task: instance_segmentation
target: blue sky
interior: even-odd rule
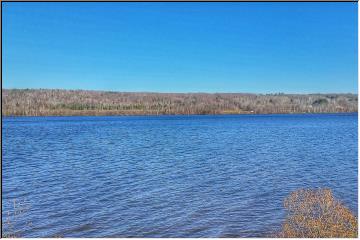
[[[271,93],[275,92],[300,93],[357,92],[357,3],[229,3],[49,3],[14,3],[3,3],[3,46],[3,88],[50,88],[130,91],[181,92],[238,92]]]

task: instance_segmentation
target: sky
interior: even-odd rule
[[[237,92],[260,93],[357,93],[357,51],[357,3],[348,2],[342,3],[278,3],[215,2],[129,3],[124,2],[86,3],[67,2],[48,3],[2,2],[2,88],[34,88],[79,89],[136,92]]]

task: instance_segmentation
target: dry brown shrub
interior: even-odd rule
[[[19,200],[14,199],[12,202],[12,209],[7,211],[6,214],[5,220],[2,224],[3,231],[2,232],[2,238],[18,238],[22,236],[19,233],[21,229],[17,226],[17,222],[19,218],[21,218],[24,213],[28,212],[30,208],[30,204],[23,200],[17,201]],[[27,226],[31,226],[32,225],[31,221],[26,223]],[[25,226],[21,226],[22,228],[27,227]]]
[[[308,189],[301,189],[291,193],[285,200],[284,205],[288,213],[279,237],[295,238],[324,238],[328,237],[351,238],[357,238],[357,219],[348,208],[341,204],[341,202],[334,198],[330,189],[318,189],[314,190]]]

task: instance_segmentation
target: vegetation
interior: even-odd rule
[[[345,238],[356,238],[358,226],[357,219],[351,212],[349,209],[342,205],[340,201],[336,200],[333,196],[332,191],[328,189],[306,190],[302,189],[291,193],[289,197],[286,198],[284,205],[288,212],[287,217],[283,225],[282,231],[279,235],[279,237],[293,238],[323,238],[328,237]]]
[[[24,214],[28,212],[30,208],[30,206],[25,200],[21,201],[17,201],[15,198],[12,202],[12,209],[7,211],[6,216],[2,216],[6,219],[5,220],[2,224],[2,238],[17,238],[21,237],[20,231],[24,229],[32,226],[32,222],[27,222],[22,225],[18,225],[18,220],[22,218]]]
[[[66,115],[149,115],[172,114],[233,114],[256,113],[314,113],[337,112],[357,112],[357,106],[358,102],[357,95],[353,94],[310,94],[306,95],[292,94],[253,94],[231,93],[217,93],[213,94],[201,93],[133,93],[115,92],[72,90],[48,90],[42,89],[38,90],[28,89],[13,89],[11,90],[2,90],[2,115],[27,116]]]

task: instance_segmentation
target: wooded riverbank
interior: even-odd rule
[[[47,116],[98,115],[177,115],[200,114],[246,114],[253,113],[257,114],[282,113],[327,113],[350,112],[357,112],[358,99],[356,94],[285,94],[281,93],[273,94],[222,93],[141,93],[76,90],[38,89],[2,89],[2,115],[7,116]]]

